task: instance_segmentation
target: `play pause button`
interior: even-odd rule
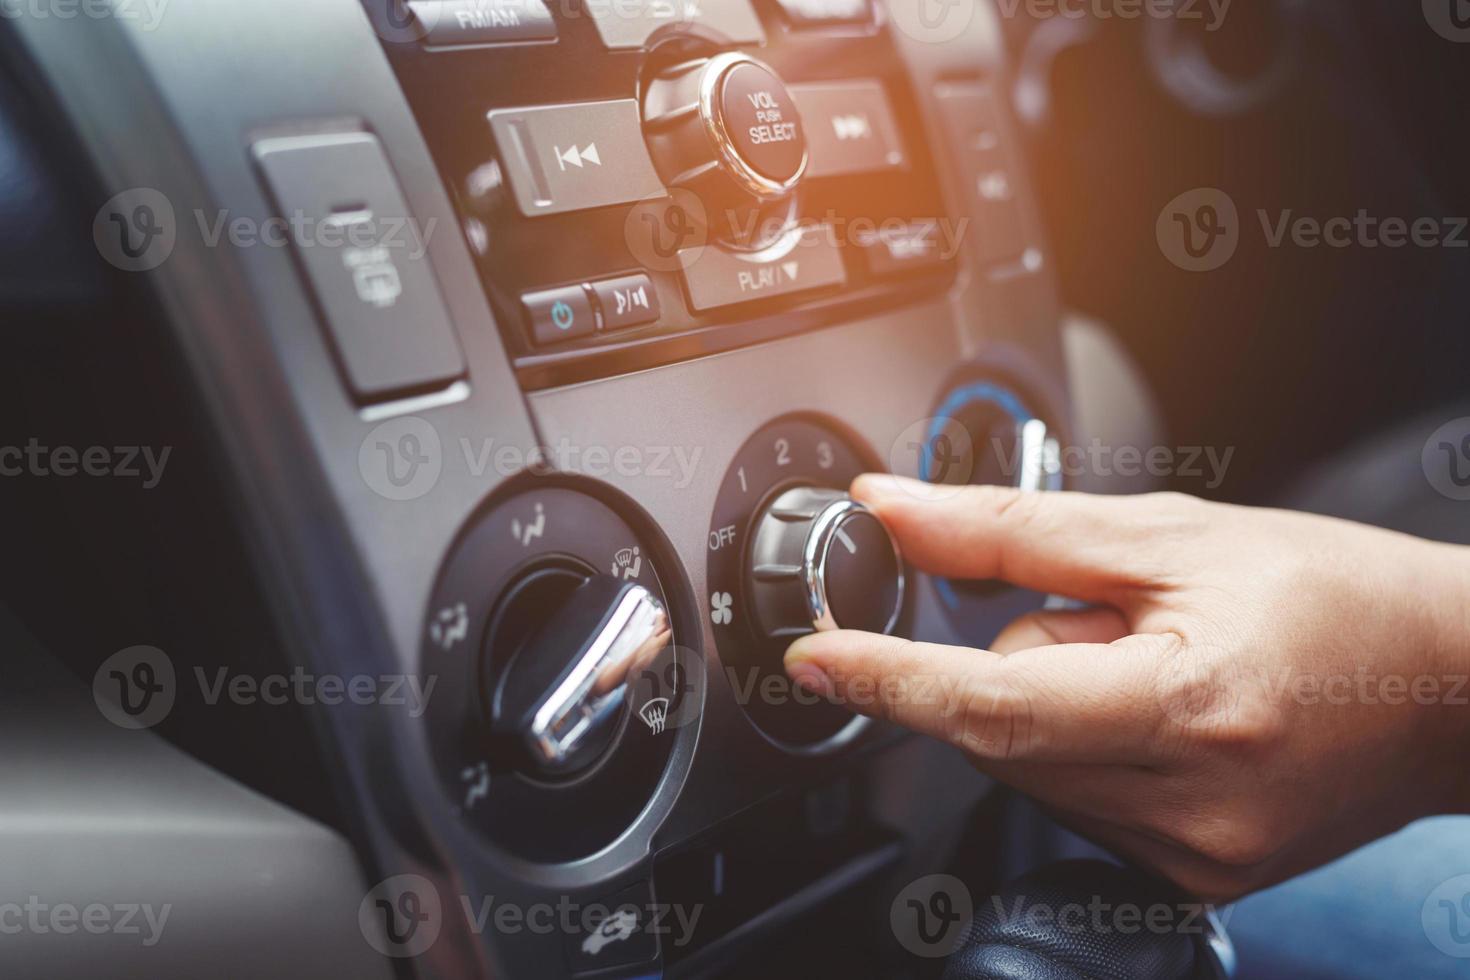
[[[846,274],[842,257],[829,226],[814,225],[805,228],[799,240],[786,255],[774,260],[766,260],[712,246],[682,251],[683,272],[692,307],[701,311],[738,303],[766,299],[802,291],[845,284]]]

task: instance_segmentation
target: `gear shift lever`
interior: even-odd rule
[[[978,904],[968,936],[947,963],[942,980],[1228,980],[1234,973],[1234,953],[1211,908],[1181,896],[1167,884],[1135,870],[1092,860],[1061,861],[1016,879],[990,900]]]

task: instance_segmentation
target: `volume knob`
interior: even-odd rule
[[[783,492],[759,515],[749,555],[748,583],[758,627],[771,639],[790,639],[816,631],[844,628],[886,634],[896,626],[903,603],[905,584],[902,559],[894,539],[876,514],[841,491],[814,487],[797,487]]]
[[[783,81],[769,66],[745,54],[731,52],[683,61],[660,70],[646,85],[643,107],[645,136],[655,165],[667,186],[688,190],[698,197],[716,230],[734,239],[750,232],[748,218],[781,212],[807,169],[808,153],[806,136],[792,96]]]

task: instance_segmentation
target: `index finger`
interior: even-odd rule
[[[1030,492],[999,486],[946,487],[890,475],[868,474],[855,480],[851,494],[875,512],[887,524],[907,559],[924,571],[950,578],[1002,580],[1022,587],[1115,606],[1128,591],[1155,578],[1161,563],[1149,557],[1163,522],[1158,517],[1168,506],[1166,497],[1115,497],[1065,492]]]

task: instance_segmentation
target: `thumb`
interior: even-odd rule
[[[1066,644],[1030,649],[1004,657],[991,651],[917,642],[855,631],[829,631],[809,635],[794,642],[785,655],[785,667],[793,682],[857,713],[888,720],[955,745],[983,759],[1061,762],[1141,762],[1153,759],[1152,744],[1166,718],[1153,690],[1166,658],[1177,652],[1182,641],[1177,635],[1133,635],[1108,644]]]

